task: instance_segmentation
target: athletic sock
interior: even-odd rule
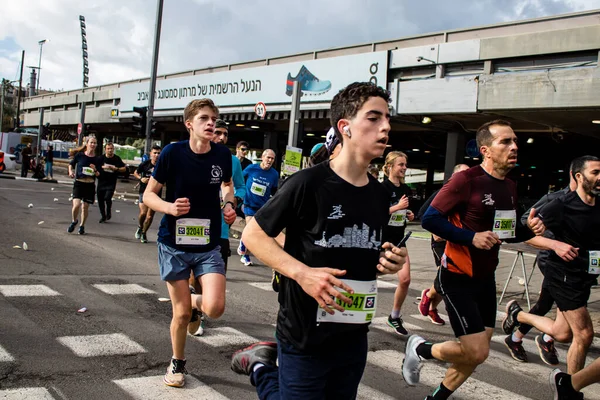
[[[419,344],[416,349],[416,351],[417,355],[418,355],[424,359],[433,359],[432,353],[432,349],[433,343],[424,342],[424,343]]]
[[[544,334],[542,339],[543,339],[544,342],[548,343],[554,341],[553,337],[550,336],[546,334]]]
[[[400,315],[400,310],[392,310],[391,314],[390,314],[392,319],[394,319],[399,318],[401,314]]]
[[[263,363],[257,362],[253,367],[253,372],[255,372],[259,369],[265,366]]]
[[[450,390],[443,385],[443,383],[442,382],[434,392],[432,396],[433,400],[446,400],[452,395],[453,391]]]
[[[522,341],[522,339],[517,336],[515,331],[515,333],[513,333],[511,339],[513,342],[517,342],[518,343]]]
[[[572,376],[568,374],[564,374],[564,376],[557,383],[557,385],[571,393],[574,394],[579,393],[573,388],[572,383]]]

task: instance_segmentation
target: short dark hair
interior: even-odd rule
[[[249,148],[249,146],[248,142],[244,141],[241,141],[236,144],[236,149],[241,148],[239,147],[244,147]]]
[[[339,91],[334,97],[331,103],[331,111],[330,122],[340,143],[343,143],[341,134],[338,130],[337,125],[340,119],[349,119],[354,118],[362,106],[372,97],[379,97],[390,103],[390,95],[388,91],[370,82],[354,82]]]
[[[114,143],[110,141],[108,141],[105,145],[105,147],[109,146],[113,146],[114,148]]]
[[[162,150],[161,146],[154,144],[151,149],[152,150],[156,150],[160,151]]]
[[[217,119],[215,123],[215,129],[222,128],[224,128],[228,130],[228,126],[226,122],[225,121],[221,119]]]
[[[576,179],[576,174],[578,173],[582,173],[586,166],[587,162],[595,162],[600,161],[599,157],[589,155],[585,155],[577,158],[572,161],[570,171],[574,179]]]
[[[494,125],[511,127],[511,123],[505,120],[499,119],[494,120],[485,123],[478,128],[476,135],[476,140],[478,148],[481,148],[481,146],[488,146],[492,144],[493,138],[489,128]]]

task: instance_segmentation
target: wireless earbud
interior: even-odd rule
[[[348,126],[345,126],[343,129],[346,134],[350,139],[351,135],[351,134]]]

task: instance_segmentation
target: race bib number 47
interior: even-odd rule
[[[347,323],[352,324],[362,324],[371,322],[375,315],[377,299],[377,281],[372,281],[341,280],[356,292],[352,294],[344,292],[340,292],[353,302],[349,304],[344,303],[340,300],[336,299],[336,303],[342,306],[346,310],[343,312],[336,311],[333,315],[320,308],[317,309],[317,322]]]

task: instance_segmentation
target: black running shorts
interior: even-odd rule
[[[548,291],[554,300],[559,310],[564,311],[576,310],[582,307],[586,307],[589,299],[593,282],[586,279],[579,279],[562,274],[558,276],[560,272],[552,273],[548,272],[544,278],[543,283],[543,288]]]
[[[221,249],[221,255],[223,259],[225,266],[225,272],[227,272],[228,260],[228,259],[231,255],[230,243],[228,239],[225,239],[221,238],[219,242]]]
[[[436,290],[443,298],[453,331],[456,337],[482,332],[487,328],[495,328],[497,307],[496,296],[496,286],[494,276],[483,280],[475,280],[467,275],[450,272],[445,268],[439,268],[437,278],[434,284]]]
[[[73,192],[73,199],[79,199],[86,203],[90,204],[94,204],[95,196],[95,183],[89,183],[81,182],[76,180],[74,183]]]

